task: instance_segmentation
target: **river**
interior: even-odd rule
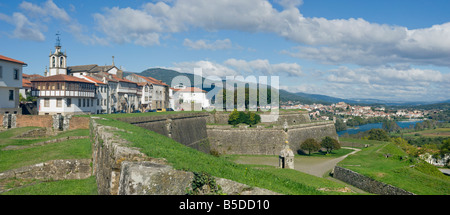
[[[367,124],[355,127],[350,127],[346,130],[337,132],[338,135],[340,136],[346,133],[351,134],[355,134],[359,132],[365,131],[376,128],[382,128],[382,123],[374,123],[370,124]],[[414,125],[419,122],[423,122],[422,120],[418,121],[397,121],[396,123],[402,128],[409,128],[410,125]]]

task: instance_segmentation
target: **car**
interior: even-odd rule
[[[141,113],[141,111],[139,110],[135,110],[131,113]]]
[[[166,111],[175,111],[171,108],[167,108]]]
[[[146,110],[146,112],[157,112],[157,111],[153,109],[148,109],[150,110]]]

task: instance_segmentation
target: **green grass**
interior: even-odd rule
[[[91,145],[90,140],[87,138],[83,139],[69,140],[62,142],[52,143],[41,146],[34,147],[18,150],[12,150],[0,151],[0,172],[21,167],[56,159],[83,159],[92,157]]]
[[[46,182],[34,182],[37,183],[31,186],[26,186],[9,191],[1,194],[2,195],[50,195],[48,194],[55,195],[98,195],[96,180],[94,176],[92,176],[86,179],[76,180],[66,180]]]
[[[91,158],[92,154],[90,139],[88,137],[81,139],[67,140],[59,142],[53,143],[16,150],[0,150],[0,167],[0,172],[18,168],[56,159],[82,159]],[[74,195],[97,194],[97,187],[95,177],[82,180],[70,180],[43,182],[38,180],[13,179],[3,179],[0,184],[6,184],[7,188],[16,188],[13,190],[1,194],[8,195],[12,195],[16,194],[23,195]],[[13,138],[18,135],[37,127],[24,127],[22,128],[15,128],[0,132],[0,149],[10,145],[21,146],[26,146],[35,143],[71,136],[89,136],[89,129],[80,129],[61,132],[54,136],[41,137],[37,138]]]
[[[450,177],[444,175],[435,167],[429,164],[409,156],[395,144],[388,142],[374,144],[370,147],[364,149],[358,153],[349,156],[338,164],[339,165],[374,179],[403,189],[420,195],[450,195]],[[391,157],[386,158],[387,153]]]
[[[321,181],[321,179],[316,177],[312,178],[303,173],[290,171],[285,169],[279,170],[263,168],[255,168],[250,165],[243,165],[232,162],[222,157],[217,157],[197,151],[197,150],[187,147],[169,138],[151,131],[139,127],[115,120],[97,120],[101,124],[116,127],[123,129],[128,132],[116,131],[121,137],[133,143],[133,147],[138,147],[142,152],[150,157],[161,158],[165,158],[175,169],[196,172],[206,172],[214,176],[228,179],[249,185],[268,189],[279,193],[297,195],[318,195],[331,194],[328,192],[317,191],[317,187],[327,186],[327,184],[314,186],[309,185],[306,181]],[[303,181],[304,177],[309,177]],[[292,175],[289,177],[284,174]]]

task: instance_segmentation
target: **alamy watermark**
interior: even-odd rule
[[[232,111],[236,109],[239,111],[261,111],[265,112],[270,111],[270,114],[277,118],[279,113],[279,76],[248,76],[244,78],[243,76],[226,76],[225,80],[217,76],[209,76],[203,77],[202,68],[194,68],[194,84],[186,75],[179,75],[172,79],[171,88],[178,89],[173,92],[174,103],[180,108],[184,102],[184,107],[190,107],[191,110],[200,111],[204,109],[208,111]],[[191,92],[189,100],[182,96],[180,89],[185,89],[192,86],[196,86],[199,90],[206,89],[210,89],[205,98],[212,102],[205,108],[198,104],[196,105],[193,99],[196,95],[195,90],[190,88],[186,90]]]

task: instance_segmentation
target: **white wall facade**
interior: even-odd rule
[[[2,113],[11,111],[9,109],[15,109],[19,108],[19,89],[22,88],[22,64],[15,63],[7,61],[0,60],[0,112]],[[10,90],[12,93],[12,99],[10,99]],[[16,111],[18,110],[13,110]]]

